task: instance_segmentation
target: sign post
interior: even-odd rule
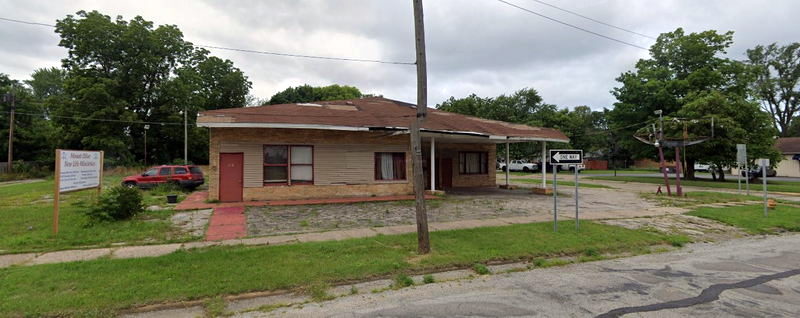
[[[762,180],[764,197],[764,217],[768,216],[768,201],[767,180],[767,170],[766,168],[769,164],[769,159],[761,159]]]
[[[60,194],[79,190],[97,188],[98,196],[102,188],[102,176],[104,151],[84,151],[66,150],[56,149],[54,201],[53,226],[54,235],[58,233],[59,219]]]
[[[576,230],[579,230],[579,191],[578,193],[579,182],[578,177],[579,169],[578,165],[582,163],[583,151],[581,150],[567,149],[554,149],[549,151],[551,164],[553,171],[554,214],[554,231],[557,231],[557,175],[558,165],[563,164],[568,164],[573,166],[575,171],[575,212]]]
[[[741,169],[742,165],[746,167],[747,163],[747,159],[746,144],[737,144],[737,168]],[[742,174],[740,170],[737,176],[738,192],[741,195],[741,176]],[[744,169],[747,171],[747,168]],[[748,192],[749,195],[749,189]]]

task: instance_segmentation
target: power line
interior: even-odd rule
[[[91,118],[71,116],[64,116],[41,113],[39,113],[14,112],[18,114],[30,116],[40,116],[44,118],[60,118],[69,119],[90,121],[111,122],[121,123],[138,124],[166,125],[174,125],[183,126],[183,123],[165,122],[139,121],[134,121],[111,119],[95,118]],[[3,111],[3,113],[11,113],[8,111]]]
[[[542,14],[520,6],[503,0],[496,0],[502,3],[507,5],[529,13],[546,19],[581,31],[600,37],[629,46],[640,49],[644,50],[648,50],[647,48],[628,42],[598,33],[578,26],[565,22],[559,20]]]
[[[416,65],[416,62],[394,61],[343,57],[322,56],[314,55],[288,53],[269,51],[265,51],[227,47],[207,45],[194,44],[194,46],[212,49],[222,50],[246,53],[277,56],[324,60],[330,60],[352,62],[354,62],[388,64],[399,65]],[[8,22],[50,27],[55,28],[57,25],[6,18],[0,16],[0,20]]]
[[[636,35],[651,39],[656,41],[657,38],[644,34],[624,28],[613,25],[581,14],[543,1],[537,0],[530,0],[541,4],[547,6],[554,8],[561,11],[566,12],[571,14],[591,21],[600,24],[619,30]]]

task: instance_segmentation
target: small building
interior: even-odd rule
[[[786,137],[784,138],[780,138],[776,140],[776,148],[780,151],[784,159],[779,162],[776,168],[776,175],[782,177],[800,177],[800,137]]]
[[[210,144],[207,177],[210,200],[230,201],[273,200],[401,195],[413,194],[409,127],[416,117],[416,105],[377,97],[359,99],[212,110],[198,114],[198,126],[209,128]],[[430,109],[421,130],[426,188],[433,190],[464,187],[496,187],[496,144],[540,141],[544,150],[545,141],[568,142],[568,138],[558,130],[484,119]]]

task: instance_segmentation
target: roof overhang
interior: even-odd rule
[[[409,129],[406,127],[363,127],[307,124],[271,123],[214,122],[198,122],[196,126],[211,128],[268,128],[291,129],[309,129],[326,130],[349,131],[395,131],[404,133],[408,133]],[[569,139],[564,140],[551,138],[539,137],[522,137],[512,136],[490,135],[478,132],[437,130],[427,129],[422,128],[421,131],[421,137],[457,140],[465,142],[496,143],[495,144],[543,141],[548,142],[560,142],[564,143],[569,142]]]

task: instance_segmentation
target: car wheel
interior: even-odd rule
[[[522,171],[527,173],[530,172],[530,169],[527,167],[523,167]]]
[[[505,166],[500,169],[504,172],[507,170],[507,166]]]
[[[129,182],[131,181],[123,183],[123,186],[129,188],[135,188],[137,184],[135,183],[137,182]]]

